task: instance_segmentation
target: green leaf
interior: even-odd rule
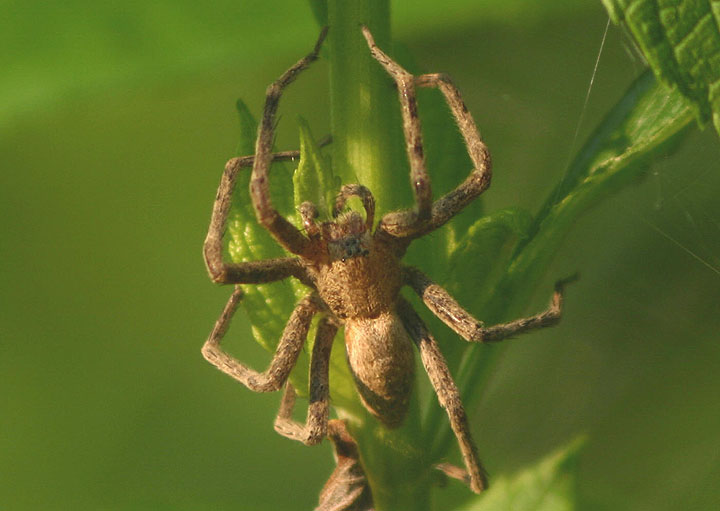
[[[630,30],[654,72],[664,83],[677,90],[692,103],[698,120],[703,123],[712,118],[716,128],[720,134],[720,30],[720,2],[709,0],[602,0],[615,23],[625,22]]]
[[[257,129],[257,122],[248,107],[242,99],[236,100],[236,109],[238,116],[239,133],[238,136],[238,144],[236,154],[240,156],[254,153],[255,145],[255,140]]]
[[[537,464],[511,477],[497,477],[487,493],[473,499],[466,505],[461,507],[457,511],[571,511],[575,509],[575,493],[576,463],[579,451],[583,443],[582,439],[577,439],[568,445],[551,454]]]
[[[646,72],[636,80],[591,136],[570,167],[565,177],[548,198],[536,218],[529,237],[519,247],[497,292],[494,313],[502,317],[501,311],[508,311],[512,314],[518,313],[528,302],[534,286],[550,263],[557,248],[577,219],[592,206],[643,174],[652,156],[667,148],[690,123],[692,116],[691,108],[679,93],[668,89],[656,81],[650,72]]]
[[[471,296],[467,296],[466,307],[472,310],[479,310],[487,298],[487,294],[494,288],[501,275],[497,271],[503,269],[502,261],[508,259],[515,243],[519,240],[527,237],[532,221],[531,213],[518,208],[509,208],[494,212],[479,219],[470,227],[452,249],[452,255],[449,262],[450,274],[449,281],[465,288],[468,281],[474,283]]]
[[[320,218],[329,220],[338,187],[330,164],[322,153],[312,134],[308,124],[302,117],[299,121],[300,127],[300,156],[298,167],[293,175],[295,209],[303,202],[308,201],[317,206]]]

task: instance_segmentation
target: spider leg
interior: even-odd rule
[[[210,223],[203,249],[204,258],[211,278],[214,282],[224,284],[253,283],[260,283],[281,280],[292,275],[300,278],[299,273],[304,273],[295,258],[286,258],[264,261],[241,263],[227,263],[223,261],[223,238],[227,225],[228,217],[232,202],[232,197],[239,172],[243,168],[252,167],[255,160],[255,155],[232,158],[227,162],[216,194]],[[271,154],[271,161],[281,161],[299,158],[300,151],[286,151]],[[320,143],[321,147],[331,142],[331,137],[327,136]]]
[[[228,330],[232,318],[243,296],[242,289],[237,285],[202,349],[202,353],[205,358],[223,372],[236,379],[255,392],[267,392],[279,390],[283,386],[296,362],[306,338],[312,318],[322,307],[318,297],[311,293],[300,301],[291,314],[268,368],[262,373],[256,372],[229,355],[221,349],[220,342]]]
[[[373,505],[372,494],[361,463],[357,444],[347,430],[345,422],[337,419],[327,420],[327,407],[325,409],[322,433],[317,432],[317,442],[326,436],[332,441],[336,462],[336,466],[320,493],[319,504],[315,511],[337,511],[341,510],[372,511]],[[288,381],[285,389],[279,413],[275,423],[275,429],[281,434],[292,439],[303,441],[308,438],[312,410],[308,408],[308,420],[304,427],[290,418],[295,404],[295,390]]]
[[[363,33],[368,43],[372,55],[386,70],[396,83],[402,108],[403,127],[411,170],[411,181],[416,203],[416,211],[399,211],[386,214],[380,224],[381,229],[398,238],[417,238],[443,225],[489,187],[491,176],[491,162],[489,152],[480,136],[475,123],[465,104],[459,91],[448,76],[443,74],[426,74],[415,77],[400,66],[377,47],[367,27],[362,27]],[[420,121],[417,110],[416,87],[436,87],[442,92],[462,134],[470,157],[474,164],[474,168],[464,182],[433,203],[429,176],[426,169],[423,147]]]
[[[450,478],[458,480],[464,483],[469,486],[470,484],[470,477],[465,469],[452,464],[443,462],[443,463],[434,464],[434,468],[438,470]]]
[[[457,438],[469,478],[470,487],[474,492],[479,493],[487,488],[487,475],[479,459],[476,447],[472,439],[465,410],[462,404],[459,391],[453,379],[446,362],[434,338],[430,333],[421,319],[406,300],[401,299],[398,304],[398,311],[408,333],[418,347],[422,361],[441,406],[447,411],[451,426]]]
[[[268,173],[272,158],[271,151],[273,140],[275,124],[275,116],[283,89],[296,79],[300,72],[308,67],[311,63],[317,59],[320,48],[327,33],[327,26],[321,32],[313,51],[290,68],[268,87],[263,115],[257,138],[255,157],[250,185],[250,193],[258,222],[269,231],[278,242],[291,253],[298,255],[305,253],[310,242],[296,227],[282,216],[274,207],[271,202]]]
[[[418,114],[415,86],[415,77],[408,72],[381,50],[377,46],[372,35],[367,27],[363,26],[362,31],[370,49],[371,54],[383,67],[396,83],[401,107],[403,123],[403,129],[410,166],[410,179],[415,201],[415,210],[389,214],[382,218],[382,226],[384,230],[397,237],[413,236],[425,226],[431,217],[432,195],[430,179],[426,169],[420,121]]]
[[[490,154],[478,131],[476,124],[463,100],[459,91],[452,81],[450,77],[444,74],[426,74],[415,77],[415,84],[419,87],[434,87],[439,89],[444,96],[463,138],[474,167],[467,178],[457,187],[443,196],[433,203],[430,221],[421,232],[417,233],[416,237],[441,227],[489,187],[492,175]]]
[[[282,435],[294,440],[300,441],[307,445],[317,444],[326,436],[328,427],[329,407],[329,367],[330,355],[333,341],[338,329],[337,325],[324,316],[319,323],[311,358],[310,375],[309,403],[306,421],[304,425],[292,420],[292,412],[295,400],[295,391],[291,383],[287,382],[281,403],[281,407],[275,422],[275,430]]]
[[[328,436],[334,447],[336,462],[336,467],[321,491],[318,506],[314,511],[374,511],[372,494],[360,460],[357,444],[349,433],[344,422],[338,419],[329,421],[328,428]]]
[[[550,306],[544,311],[538,314],[508,322],[486,327],[460,306],[457,302],[445,289],[431,281],[427,276],[416,268],[405,267],[405,279],[432,312],[448,326],[467,341],[474,342],[497,342],[512,336],[535,329],[554,325],[558,323],[562,315],[564,286],[578,277],[574,276],[557,282]]]

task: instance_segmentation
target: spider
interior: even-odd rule
[[[491,175],[490,156],[473,119],[451,79],[443,74],[411,75],[376,45],[368,27],[361,27],[372,56],[393,79],[398,90],[415,208],[385,214],[375,226],[373,193],[361,184],[343,185],[335,201],[332,221],[316,222],[319,210],[308,201],[299,206],[302,230],[287,220],[273,207],[269,191],[269,168],[273,161],[297,158],[298,151],[271,153],[277,108],[283,90],[316,59],[328,29],[322,31],[313,51],[293,65],[268,88],[254,156],[234,158],[227,163],[218,189],[203,253],[211,279],[217,283],[237,285],[201,352],[208,361],[255,392],[285,390],[275,427],[280,434],[309,445],[318,443],[327,435],[329,416],[329,359],[333,340],[340,327],[344,327],[347,360],[363,405],[388,428],[398,427],[406,416],[414,377],[414,346],[418,349],[423,365],[460,445],[465,468],[441,467],[446,473],[465,480],[477,494],[487,487],[487,475],[480,462],[457,387],[437,343],[409,302],[399,292],[408,285],[432,312],[467,342],[496,342],[529,330],[554,324],[560,319],[563,297],[562,281],[557,284],[549,309],[533,316],[487,327],[462,308],[452,296],[417,268],[404,265],[401,260],[412,241],[441,227],[489,187]],[[244,293],[237,284],[259,284],[295,277],[310,289],[292,312],[267,370],[257,373],[223,351],[219,344]],[[429,174],[426,169],[416,97],[416,87],[435,87],[441,91],[462,134],[474,167],[464,182],[437,200],[432,198]],[[241,168],[252,166],[250,193],[257,220],[292,257],[237,263],[223,261],[223,238],[237,175]],[[296,394],[287,379],[302,349],[314,315],[320,315],[311,356],[308,413],[304,424],[290,418]],[[344,209],[350,196],[361,199],[366,215]]]

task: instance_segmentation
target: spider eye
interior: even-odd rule
[[[370,252],[366,241],[362,235],[350,235],[331,241],[328,246],[332,255],[334,253],[334,259],[343,262],[361,256],[368,256]]]

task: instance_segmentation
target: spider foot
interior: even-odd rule
[[[434,468],[442,473],[436,480],[437,484],[440,486],[446,486],[448,478],[457,480],[463,483],[470,488],[477,492],[477,490],[473,489],[472,479],[466,469],[457,466],[449,463],[439,463],[434,465]],[[481,467],[482,487],[482,491],[487,490],[488,486],[487,479],[487,475]]]

